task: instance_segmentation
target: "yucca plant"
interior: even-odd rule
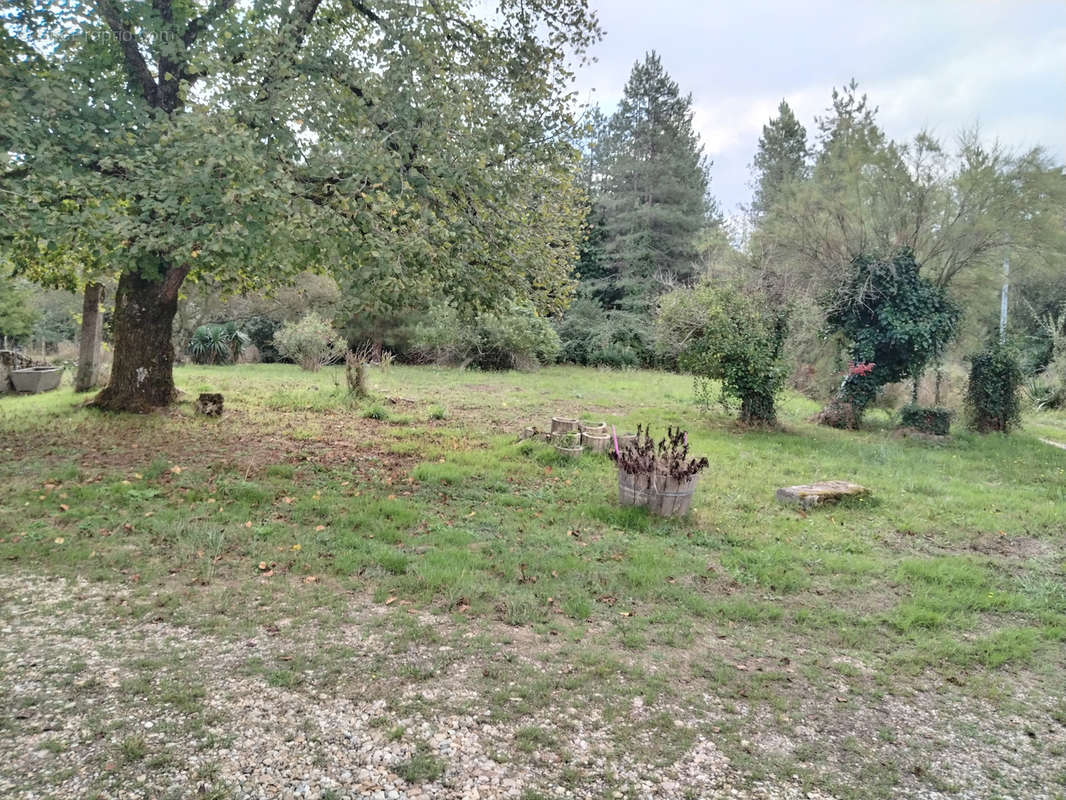
[[[189,353],[198,364],[214,364],[235,363],[250,342],[250,338],[243,332],[238,329],[235,323],[230,322],[223,325],[219,324],[202,325],[195,330],[188,346]]]

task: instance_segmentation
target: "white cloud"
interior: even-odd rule
[[[778,103],[785,97],[813,138],[814,116],[825,112],[833,86],[841,86],[854,76],[880,111],[879,120],[892,137],[905,140],[926,127],[948,142],[961,130],[979,122],[983,133],[1015,148],[1043,144],[1060,159],[1066,159],[1066,3],[1029,0],[1021,10],[1016,3],[887,0],[843,6],[828,0],[799,4],[789,0],[748,0],[742,4],[697,4],[680,0],[660,0],[653,15],[636,0],[600,0],[599,6],[608,37],[596,50],[599,62],[581,73],[582,88],[597,87],[593,98],[608,110],[617,102],[632,64],[647,50],[656,48],[673,78],[694,98],[694,122],[714,163],[711,186],[727,210],[748,199],[748,170],[762,127],[776,112]]]

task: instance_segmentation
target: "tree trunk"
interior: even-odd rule
[[[743,395],[741,403],[740,420],[743,424],[753,425],[774,425],[776,421],[776,413],[773,395],[752,394]]]
[[[89,283],[85,288],[79,348],[78,367],[74,387],[76,392],[85,392],[95,388],[99,377],[102,329],[102,317],[100,306],[105,294],[103,285],[99,283]]]
[[[96,396],[92,405],[105,410],[145,413],[155,408],[169,405],[176,397],[173,375],[172,323],[177,310],[178,290],[188,271],[188,267],[174,267],[163,271],[163,280],[149,280],[137,273],[122,273],[115,298],[114,327],[114,356],[109,385]]]

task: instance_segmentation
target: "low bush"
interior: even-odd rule
[[[223,324],[209,324],[198,327],[194,332],[188,345],[188,351],[194,362],[200,364],[229,364],[237,362],[251,342],[249,336],[238,328],[234,321]]]
[[[347,344],[332,327],[329,322],[311,311],[298,321],[284,323],[274,334],[273,341],[279,355],[296,363],[303,369],[310,371],[316,371],[323,366],[340,360],[347,351]]]
[[[560,340],[554,328],[529,305],[514,304],[499,311],[480,313],[471,320],[463,320],[455,310],[449,307],[438,307],[427,314],[429,321],[415,327],[412,336],[415,352],[425,360],[463,367],[472,366],[487,370],[532,369],[542,364],[555,363],[560,351]]]
[[[560,360],[570,363],[618,368],[637,367],[654,363],[654,350],[651,328],[642,316],[622,310],[605,310],[595,298],[579,297],[555,324],[561,341]]]
[[[953,415],[949,409],[924,407],[915,405],[909,405],[901,408],[901,427],[908,428],[932,435],[944,436],[949,433],[951,420]]]

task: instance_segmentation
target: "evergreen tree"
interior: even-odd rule
[[[609,272],[598,294],[613,308],[652,318],[656,299],[670,284],[692,280],[696,273],[698,234],[717,218],[708,194],[707,162],[692,123],[692,96],[682,96],[677,83],[665,72],[658,54],[651,52],[634,65],[618,109],[611,119],[604,148],[602,201],[605,217],[605,254]]]
[[[760,218],[769,212],[783,187],[806,177],[808,150],[806,129],[798,120],[786,101],[782,100],[778,108],[778,116],[764,125],[752,166],[757,176],[753,206],[756,216]]]

